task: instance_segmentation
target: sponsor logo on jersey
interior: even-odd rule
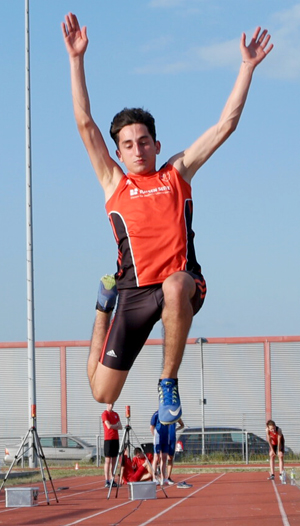
[[[149,195],[165,193],[170,193],[172,188],[168,185],[164,186],[160,186],[145,190],[136,188],[132,189],[130,189],[129,194],[130,192],[130,197],[144,197]]]
[[[166,172],[164,173],[160,173],[159,178],[163,181],[169,181],[170,179],[170,172]]]

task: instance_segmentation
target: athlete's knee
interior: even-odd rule
[[[177,272],[166,279],[163,284],[163,288],[165,303],[169,301],[178,302],[179,306],[185,303],[190,301],[194,294],[196,289],[195,283],[192,277],[186,273],[182,272]]]
[[[115,403],[118,397],[119,393],[114,392],[114,390],[109,388],[104,382],[101,382],[101,379],[95,375],[91,381],[90,380],[90,385],[93,397],[98,403],[113,404]]]
[[[117,397],[114,397],[112,393],[105,391],[99,386],[93,386],[91,385],[92,394],[94,398],[98,403],[113,404],[117,399]]]
[[[184,273],[180,272],[176,272],[164,280],[163,285],[163,290],[166,295],[168,293],[173,294],[182,294],[185,290],[185,286],[186,276]]]
[[[102,364],[98,361],[97,369],[90,383],[91,388],[93,396],[97,402],[102,403],[115,403],[119,396],[121,392],[129,371],[121,371],[107,367]]]

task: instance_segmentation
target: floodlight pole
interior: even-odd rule
[[[36,388],[35,365],[35,341],[34,318],[34,291],[33,268],[33,240],[32,217],[32,194],[31,171],[31,119],[30,96],[30,43],[29,20],[29,0],[25,0],[25,112],[26,146],[26,215],[27,263],[27,334],[28,356],[28,394],[29,428],[33,427],[36,428]],[[29,455],[29,467],[37,467],[37,461],[34,448],[30,446],[31,455]]]
[[[200,361],[201,381],[201,398],[202,418],[202,455],[205,455],[205,407],[204,407],[206,402],[204,396],[204,370],[203,349],[203,341],[201,337],[200,342]]]

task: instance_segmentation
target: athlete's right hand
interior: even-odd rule
[[[67,51],[71,57],[76,57],[84,54],[87,48],[88,42],[87,34],[87,30],[86,26],[80,27],[76,15],[70,13],[65,16],[65,23],[62,22],[61,26]]]

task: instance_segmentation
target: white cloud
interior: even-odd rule
[[[297,4],[290,9],[274,14],[270,21],[274,29],[272,32],[272,40],[274,43],[274,49],[267,64],[266,73],[273,78],[292,79],[296,79],[300,78],[300,4]]]
[[[300,4],[298,3],[291,8],[280,12],[274,13],[270,19],[269,24],[271,40],[274,44],[274,49],[268,57],[260,71],[262,75],[272,78],[292,80],[300,78]],[[171,59],[169,54],[162,55],[161,50],[159,56],[152,59],[153,61],[135,69],[136,74],[177,74],[183,72],[224,67],[232,69],[238,69],[240,62],[239,37],[237,39],[215,43],[209,45],[190,48],[177,55],[175,60]],[[152,0],[151,5],[169,7],[182,5],[185,0]],[[248,41],[253,32],[253,28],[247,31]]]
[[[271,18],[272,21],[275,25],[276,23],[280,26],[284,27],[286,31],[293,29],[299,29],[300,11],[300,2],[291,8],[280,12],[275,13]]]
[[[197,71],[219,67],[236,68],[239,64],[239,39],[229,41],[215,44],[208,46],[195,47],[181,53],[180,57],[176,60],[172,62],[165,58],[161,57],[153,63],[148,63],[148,64],[136,69],[135,72],[141,74],[153,74],[157,73],[172,74],[190,71]]]
[[[164,35],[160,37],[147,42],[147,43],[142,44],[141,49],[142,53],[152,53],[156,51],[163,52],[161,51],[167,48],[174,43],[174,37],[170,35]]]

